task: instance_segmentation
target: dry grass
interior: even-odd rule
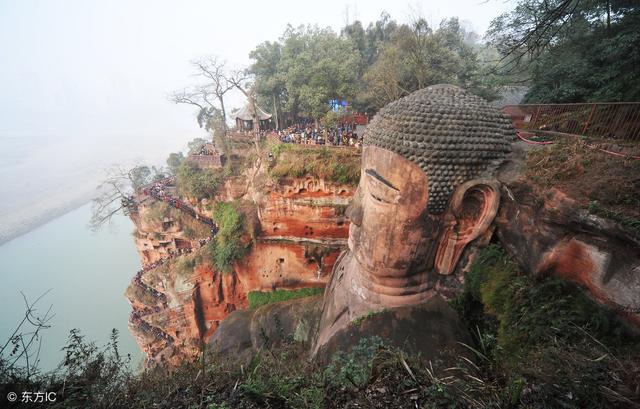
[[[527,179],[545,188],[556,187],[586,206],[591,202],[597,201],[600,206],[633,218],[640,218],[640,160],[627,159],[609,155],[590,148],[580,139],[567,138],[559,140],[556,144],[528,152],[525,173]]]
[[[311,176],[342,184],[357,185],[360,175],[360,154],[355,150],[343,148],[334,148],[288,144],[275,144],[269,148],[274,157],[274,162],[269,173],[276,178],[295,178]]]

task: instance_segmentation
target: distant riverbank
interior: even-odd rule
[[[8,242],[72,211],[82,206],[93,199],[93,194],[86,194],[79,198],[71,201],[66,200],[61,203],[57,203],[54,201],[39,202],[31,205],[0,216],[0,246]]]

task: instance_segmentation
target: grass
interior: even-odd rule
[[[304,289],[288,290],[278,290],[266,292],[254,291],[249,292],[247,296],[250,309],[254,309],[264,305],[299,298],[320,295],[324,293],[324,288],[302,288]]]
[[[587,298],[580,289],[562,280],[554,278],[536,279],[520,273],[518,267],[498,245],[491,245],[483,250],[465,278],[465,292],[451,303],[474,334],[475,344],[469,347],[477,358],[478,375],[492,385],[483,391],[493,390],[498,398],[505,403],[512,402],[529,407],[562,407],[581,408],[616,407],[610,400],[640,399],[637,391],[621,397],[609,392],[640,388],[636,379],[640,368],[640,349],[638,339],[616,315]]]
[[[558,139],[557,143],[530,151],[527,156],[525,170],[525,177],[544,188],[554,187],[558,188],[580,202],[586,207],[591,202],[598,201],[599,207],[637,220],[640,219],[640,160],[625,159],[605,154],[590,148],[586,146],[586,142],[578,138],[563,137]]]
[[[278,178],[297,178],[311,176],[333,182],[356,186],[360,176],[360,155],[349,149],[333,149],[325,147],[309,146],[293,144],[273,144],[269,148],[274,158],[270,171],[271,176]]]

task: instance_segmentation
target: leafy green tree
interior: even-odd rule
[[[490,99],[495,98],[494,85],[478,57],[477,46],[468,42],[475,37],[466,32],[455,18],[442,21],[437,29],[433,30],[424,19],[418,19],[410,24],[403,24],[394,30],[389,40],[383,43],[376,59],[363,75],[366,96],[376,109],[411,92],[424,87],[440,83],[450,83],[461,86]]]
[[[322,29],[312,26],[303,26],[296,28],[288,26],[278,46],[273,43],[263,43],[251,52],[250,56],[254,61],[249,71],[256,76],[256,90],[264,100],[271,99],[277,109],[281,105],[289,118],[295,120],[301,115],[318,120],[329,110],[329,99],[353,99],[357,91],[360,54],[352,40],[346,37],[339,36],[329,28]]]
[[[497,17],[492,22],[486,38],[501,52],[501,68],[509,72],[522,72],[529,77],[531,87],[525,99],[529,102],[631,101],[640,98],[640,74],[637,68],[640,64],[640,53],[637,46],[640,41],[640,3],[626,0],[520,0],[512,11]]]
[[[166,161],[168,167],[170,172],[175,175],[177,171],[177,170],[184,160],[184,156],[182,152],[172,152],[174,153],[170,153]]]
[[[284,77],[278,69],[281,58],[281,44],[277,42],[271,42],[267,41],[259,45],[249,53],[249,57],[255,62],[249,67],[249,72],[254,76],[256,91],[260,97],[259,104],[267,107],[274,113],[276,124],[280,127],[282,127],[280,113],[282,109],[282,101],[285,96],[285,84]]]

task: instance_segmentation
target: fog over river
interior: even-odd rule
[[[421,13],[435,24],[442,18],[456,15],[479,32],[485,31],[489,18],[505,5],[499,1],[480,6],[476,0],[467,0],[468,8],[451,3],[449,9],[423,10],[420,3],[375,1],[345,6],[344,1],[334,0],[304,4],[290,0],[275,5],[271,2],[155,1],[9,1],[0,1],[0,281],[0,340],[2,344],[24,312],[20,290],[32,299],[49,289],[53,289],[40,303],[41,310],[53,303],[54,325],[45,335],[42,356],[44,368],[50,369],[62,358],[60,351],[70,328],[81,328],[89,340],[105,341],[112,327],[120,329],[123,349],[137,351],[126,327],[129,308],[122,293],[140,265],[131,234],[134,225],[124,216],[116,217],[117,233],[105,230],[94,236],[85,228],[90,217],[89,202],[108,169],[116,164],[127,167],[134,164],[163,165],[168,153],[184,149],[188,140],[206,135],[196,125],[194,108],[171,104],[166,96],[197,81],[190,60],[209,55],[217,55],[235,69],[249,66],[248,52],[264,41],[278,39],[287,23],[296,26],[313,20],[320,26],[337,28],[358,17],[366,25],[386,11],[401,21]],[[245,103],[238,92],[231,92],[225,102],[229,111]]]

